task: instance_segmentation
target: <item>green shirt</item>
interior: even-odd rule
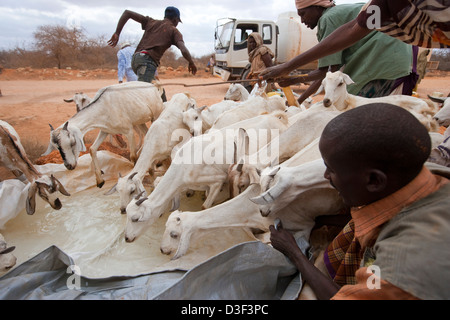
[[[377,31],[374,31],[350,47],[340,52],[325,57],[319,60],[319,68],[334,65],[345,65],[344,72],[350,76],[355,83],[348,87],[348,92],[355,95],[369,82],[375,80],[394,80],[409,75],[412,67],[412,46],[404,43],[401,41]],[[317,37],[319,42],[330,34],[342,25],[356,18],[365,3],[359,3],[357,4],[349,4],[339,5],[326,9],[323,14],[318,23],[317,30]]]

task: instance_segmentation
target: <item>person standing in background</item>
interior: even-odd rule
[[[133,55],[135,52],[135,48],[131,46],[130,42],[124,42],[121,47],[117,54],[118,62],[118,77],[119,83],[123,83],[124,76],[128,82],[133,81],[137,81],[138,79],[137,75],[133,71],[131,66],[131,62]]]

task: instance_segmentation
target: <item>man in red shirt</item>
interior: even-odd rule
[[[138,77],[138,81],[151,82],[155,77],[155,73],[160,63],[160,60],[167,49],[174,45],[179,48],[183,56],[189,62],[189,71],[195,76],[197,69],[189,51],[186,47],[182,35],[176,27],[181,20],[180,15],[180,11],[174,7],[167,7],[165,11],[165,16],[163,20],[157,20],[126,9],[120,18],[115,32],[112,37],[107,43],[114,48],[118,43],[120,34],[125,24],[130,18],[135,21],[141,24],[144,33],[140,42],[137,47],[132,60],[132,68]],[[166,101],[165,96],[162,100]]]

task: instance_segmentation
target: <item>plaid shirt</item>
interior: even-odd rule
[[[369,299],[373,298],[388,299],[392,298],[401,299],[411,299],[415,297],[381,279],[382,290],[371,290],[367,288],[366,281],[373,273],[367,271],[367,266],[361,266],[363,255],[366,249],[373,246],[384,224],[394,217],[404,208],[436,191],[450,181],[442,176],[432,174],[425,166],[420,174],[410,183],[398,191],[385,198],[366,206],[352,210],[352,219],[349,223],[330,245],[324,255],[325,264],[335,282],[343,286],[333,299]]]

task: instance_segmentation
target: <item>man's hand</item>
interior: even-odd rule
[[[188,68],[189,72],[193,74],[194,76],[197,72],[197,68],[196,65],[192,62],[193,63],[189,63],[189,67]]]
[[[260,73],[259,75],[259,79],[262,80],[271,80],[282,77],[288,75],[290,71],[286,69],[286,63],[267,68]]]
[[[117,44],[119,40],[119,34],[118,36],[115,32],[109,41],[108,40],[108,45],[114,48]]]
[[[302,254],[300,249],[297,244],[295,239],[292,234],[285,230],[282,226],[281,221],[276,228],[274,226],[270,226],[269,229],[271,233],[270,239],[273,247],[285,255],[292,260],[296,253],[300,252]]]

